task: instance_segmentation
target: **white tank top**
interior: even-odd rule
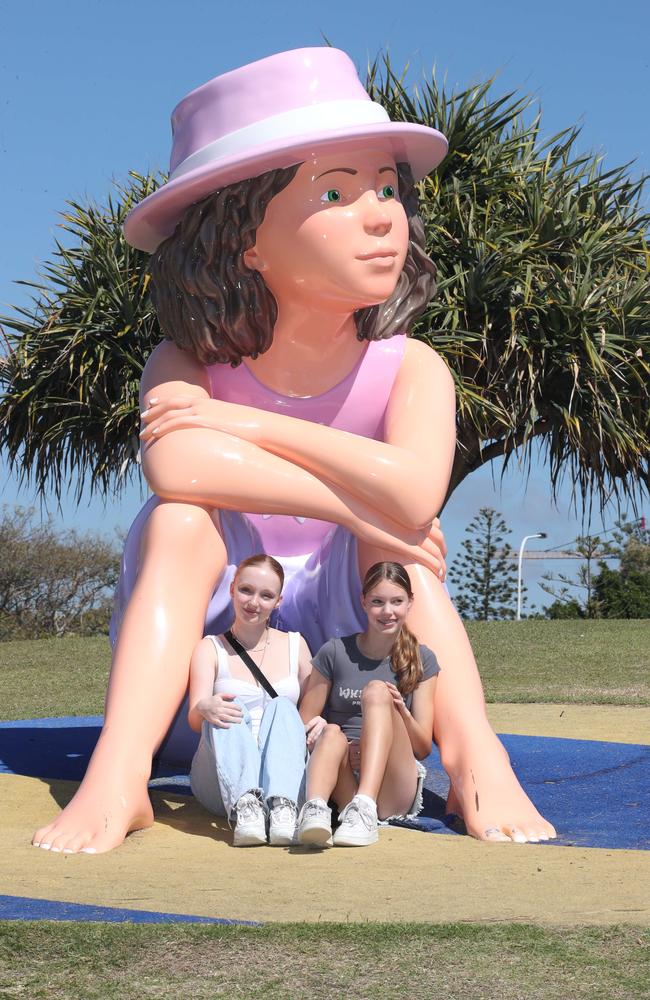
[[[263,712],[271,697],[263,688],[254,682],[232,677],[230,673],[228,654],[220,636],[209,635],[208,637],[215,647],[218,669],[213,688],[213,694],[227,693],[237,696],[247,708],[251,716],[253,737],[257,739]],[[288,698],[297,706],[300,690],[298,677],[300,638],[300,632],[289,632],[289,674],[278,680],[271,682],[278,695]]]

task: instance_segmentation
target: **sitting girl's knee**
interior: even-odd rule
[[[319,739],[328,742],[345,742],[347,745],[347,739],[338,724],[328,723],[323,729]]]
[[[386,704],[392,704],[392,697],[388,688],[384,681],[376,680],[371,680],[363,689],[361,697],[362,710],[369,705]]]

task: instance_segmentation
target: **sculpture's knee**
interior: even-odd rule
[[[201,552],[207,544],[220,538],[209,509],[196,505],[163,501],[156,506],[150,515],[144,532],[143,543],[145,549],[154,545],[158,551],[174,552],[183,555],[194,552]]]
[[[361,700],[362,713],[370,707],[380,705],[392,705],[392,697],[388,688],[384,681],[374,680],[368,683],[362,691]]]

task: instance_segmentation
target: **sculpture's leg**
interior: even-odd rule
[[[148,826],[154,821],[147,789],[153,754],[165,734],[187,687],[191,651],[202,635],[206,606],[227,559],[223,539],[208,509],[181,503],[160,503],[151,513],[144,532],[138,578],[124,617],[114,654],[107,696],[104,727],[79,790],[55,821],[36,832],[32,843],[54,851],[103,853],[121,843],[128,832]]]
[[[420,641],[435,652],[441,668],[436,690],[434,724],[434,736],[451,783],[447,809],[462,816],[469,834],[479,839],[529,841],[545,840],[555,836],[555,829],[538,812],[523,790],[512,770],[507,753],[488,723],[480,678],[465,630],[443,586],[432,573],[419,566],[409,565],[407,569],[412,582],[415,598],[408,622]],[[373,562],[391,558],[391,554],[359,543],[360,571],[362,575]]]

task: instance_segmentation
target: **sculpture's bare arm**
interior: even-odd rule
[[[444,362],[429,347],[410,340],[388,404],[385,425],[385,441],[373,441],[344,431],[259,409],[210,399],[206,388],[200,400],[170,389],[168,397],[152,407],[146,417],[145,440],[153,440],[157,435],[161,442],[172,431],[206,428],[222,432],[285,460],[311,474],[327,489],[341,490],[350,495],[376,518],[377,511],[384,511],[393,523],[411,530],[428,527],[442,505],[449,481],[455,446],[455,413],[453,380]],[[341,522],[339,518],[327,515],[327,519]],[[291,499],[295,513],[295,491]],[[158,398],[155,392],[148,397]]]
[[[345,526],[360,539],[390,549],[405,558],[409,555],[437,573],[444,565],[439,546],[430,536],[430,525],[420,529],[410,529],[395,522],[378,507],[372,506],[335,484],[323,482],[318,476],[282,457],[266,451],[254,443],[203,424],[186,424],[158,437],[152,436],[144,442],[142,461],[143,472],[153,492],[164,499],[198,503],[217,508],[261,513],[298,515],[326,520]],[[199,403],[211,403],[205,369],[171,344],[165,343],[154,351],[143,373],[141,396],[145,408],[154,399],[162,401],[180,396],[193,398]]]

